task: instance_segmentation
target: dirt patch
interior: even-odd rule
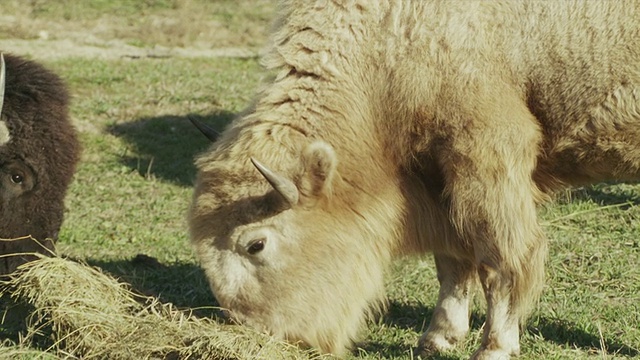
[[[259,56],[260,48],[217,48],[211,49],[191,47],[167,47],[156,45],[152,47],[144,48],[129,45],[124,41],[115,39],[107,41],[94,42],[93,44],[80,43],[71,39],[61,40],[45,40],[39,39],[33,40],[11,39],[1,41],[3,51],[38,59],[44,59],[49,60],[70,57],[81,57],[105,59],[130,58],[208,57],[224,57],[247,58]]]

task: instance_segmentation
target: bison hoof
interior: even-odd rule
[[[428,333],[428,334],[423,335],[419,342],[417,347],[414,351],[414,356],[421,358],[428,358],[438,353],[452,350],[457,342],[457,339],[450,339],[443,336],[439,334]]]

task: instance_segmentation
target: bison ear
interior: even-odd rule
[[[331,186],[334,175],[336,171],[337,162],[337,158],[333,149],[330,145],[324,142],[318,141],[307,146],[303,153],[302,160],[303,172],[298,182],[298,187],[302,195],[308,198],[316,199],[322,196],[329,196],[332,190]]]

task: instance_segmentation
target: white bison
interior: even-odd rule
[[[546,241],[536,216],[536,205],[564,186],[608,180],[640,178],[640,3],[636,1],[584,1],[291,0],[280,2],[280,19],[264,64],[278,73],[261,92],[250,111],[231,125],[209,151],[197,159],[199,172],[189,219],[192,240],[216,298],[239,321],[294,342],[299,341],[339,355],[347,349],[372,310],[378,309],[384,298],[383,275],[394,255],[433,252],[441,288],[432,320],[418,347],[422,354],[449,349],[468,333],[470,289],[478,277],[489,305],[482,342],[472,359],[504,359],[519,353],[519,325],[536,300],[543,284]]]

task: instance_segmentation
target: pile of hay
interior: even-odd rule
[[[241,326],[221,324],[209,319],[198,318],[174,307],[170,304],[161,304],[157,299],[138,296],[132,293],[126,285],[92,267],[60,258],[43,257],[38,260],[22,266],[10,279],[0,282],[0,298],[2,314],[0,318],[0,330],[20,328],[18,338],[0,344],[0,359],[7,355],[13,358],[32,358],[35,349],[43,350],[43,358],[124,359],[300,359],[318,358],[317,354],[301,350],[297,347],[280,342]]]

